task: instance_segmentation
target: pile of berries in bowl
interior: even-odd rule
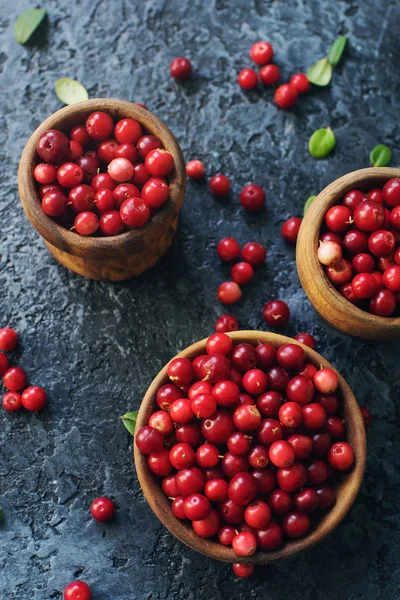
[[[381,340],[400,339],[400,270],[399,257],[400,227],[398,221],[400,213],[400,169],[388,167],[372,167],[348,173],[334,181],[321,191],[309,207],[302,221],[297,240],[296,251],[296,264],[301,283],[311,303],[325,321],[345,333],[365,339]]]
[[[358,189],[352,189],[345,194],[340,204],[330,207],[325,216],[325,231],[322,235],[317,254],[319,261],[324,265],[326,274],[329,279],[350,302],[375,315],[382,317],[400,316],[400,178],[391,178],[383,187],[373,188],[365,192]]]
[[[319,354],[289,338],[270,333],[250,332],[217,333],[188,348],[166,366],[152,383],[141,405],[136,428],[135,460],[140,483],[147,499],[155,513],[174,535],[198,551],[223,561],[255,564],[286,557],[317,542],[339,523],[350,507],[359,489],[365,465],[365,433],[361,414],[354,396],[344,381]]]
[[[65,133],[55,129],[42,132],[37,144],[38,163],[33,170],[44,213],[82,236],[104,235],[114,236],[128,229],[136,229],[144,226],[150,219],[152,211],[156,211],[166,203],[169,197],[169,177],[174,168],[174,159],[171,153],[162,148],[162,143],[157,137],[146,132],[139,121],[129,118],[114,119],[107,111],[93,111],[86,120]]]

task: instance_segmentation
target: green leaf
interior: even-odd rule
[[[131,435],[134,435],[138,411],[130,411],[132,412],[128,412],[124,415],[121,418],[126,428]]]
[[[3,510],[1,506],[0,507],[0,522],[3,518]]]
[[[340,60],[348,40],[347,36],[341,36],[331,45],[328,56],[328,60],[333,67],[336,67]]]
[[[312,195],[308,197],[304,205],[303,213],[303,217],[305,215],[308,209],[313,202],[316,198],[318,196],[314,195]]]
[[[87,91],[83,85],[79,82],[73,79],[65,77],[60,79],[56,82],[55,87],[56,94],[60,101],[67,105],[73,104],[79,102],[88,100],[89,96]]]
[[[46,9],[28,9],[19,15],[15,24],[14,33],[16,41],[21,44],[25,44],[27,42],[43,20],[47,13]]]
[[[315,158],[323,158],[329,154],[334,148],[336,143],[336,139],[334,134],[331,128],[322,128],[315,131],[312,135],[309,140],[309,151],[311,155]]]
[[[391,161],[392,155],[391,149],[385,145],[382,144],[375,146],[372,150],[370,154],[370,160],[374,167],[380,167],[388,165]]]
[[[307,72],[307,77],[312,84],[319,86],[326,86],[330,83],[332,75],[332,67],[330,63],[327,58],[323,58],[310,67]]]

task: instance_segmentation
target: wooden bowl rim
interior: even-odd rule
[[[330,533],[343,519],[352,505],[361,485],[366,463],[366,440],[364,424],[358,404],[350,388],[342,376],[338,373],[343,402],[344,415],[347,421],[347,437],[352,443],[356,459],[353,469],[344,476],[336,489],[340,489],[340,496],[334,506],[321,520],[316,528],[307,536],[296,541],[286,543],[281,549],[273,552],[259,552],[249,557],[240,557],[240,562],[255,564],[262,564],[288,558],[318,543]],[[173,516],[169,500],[164,495],[159,484],[148,468],[146,458],[134,445],[134,457],[137,475],[145,497],[156,516],[175,537],[193,549],[212,558],[226,562],[238,562],[239,558],[231,549],[216,542],[201,538],[187,525]],[[308,361],[316,365],[330,368],[336,370],[331,364],[315,351],[291,338],[269,332],[244,330],[228,334],[236,344],[245,342],[254,345],[258,343],[268,343],[277,347],[287,343],[299,344],[304,349]],[[148,423],[148,418],[153,411],[156,393],[160,386],[167,382],[168,363],[161,370],[148,388],[140,407],[136,424],[136,431]],[[193,344],[178,354],[177,357],[186,357],[192,359],[196,356],[205,352],[206,338]]]
[[[186,173],[184,160],[179,144],[170,130],[159,118],[150,111],[131,102],[112,98],[95,98],[61,108],[43,121],[33,133],[26,144],[20,160],[18,175],[18,183],[21,201],[29,220],[42,237],[53,246],[69,253],[84,257],[90,257],[94,253],[101,254],[105,257],[119,257],[123,254],[127,254],[140,248],[141,240],[147,236],[151,230],[157,228],[161,230],[167,226],[170,218],[178,215],[183,201],[186,184]],[[130,117],[139,121],[150,134],[157,135],[165,148],[173,154],[175,161],[175,167],[170,179],[170,193],[168,202],[151,216],[147,224],[139,229],[128,231],[115,236],[103,237],[81,236],[67,229],[43,213],[33,174],[33,165],[39,162],[36,150],[37,141],[42,133],[50,129],[58,129],[62,131],[72,128],[71,119],[77,124],[85,121],[88,114],[97,110],[112,111],[116,118]],[[67,129],[62,128],[67,119],[70,123]]]
[[[374,183],[386,181],[394,177],[400,177],[400,168],[388,167],[370,167],[348,173],[332,182],[320,192],[305,214],[300,228],[296,250],[296,260],[300,281],[310,301],[314,306],[314,295],[323,296],[326,309],[330,308],[345,317],[349,317],[355,322],[355,329],[358,323],[362,329],[367,329],[373,327],[380,331],[383,336],[387,335],[392,338],[397,334],[400,338],[400,317],[381,317],[367,312],[349,302],[332,284],[326,275],[322,266],[317,257],[317,250],[322,226],[327,209],[335,204],[340,197],[353,188],[370,188]],[[313,273],[312,284],[303,276],[302,265],[306,257],[310,261],[306,270]]]

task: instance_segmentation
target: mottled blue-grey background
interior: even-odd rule
[[[18,14],[30,5],[26,0],[0,1],[0,88],[1,110],[0,143],[0,326],[11,325],[23,336],[15,359],[26,367],[32,382],[42,385],[49,391],[49,406],[41,415],[0,413],[0,487],[4,518],[0,531],[0,600],[60,600],[65,584],[80,576],[92,586],[94,600],[208,600],[240,598],[259,600],[396,600],[400,597],[399,470],[399,344],[371,343],[343,336],[322,323],[307,301],[297,278],[293,249],[286,247],[279,235],[280,224],[290,216],[301,213],[305,199],[342,174],[369,165],[369,152],[376,143],[386,143],[394,149],[394,164],[399,163],[400,2],[372,0],[275,0],[144,0],[46,1],[50,22],[32,44],[23,48],[14,41],[13,26]],[[348,518],[324,543],[291,561],[260,569],[252,580],[237,581],[228,567],[197,554],[174,539],[155,518],[143,498],[132,465],[132,441],[118,418],[128,409],[137,409],[148,384],[161,366],[179,350],[212,332],[216,317],[224,312],[216,298],[216,288],[230,273],[216,258],[215,243],[225,235],[234,235],[243,243],[253,238],[268,245],[268,260],[233,311],[244,328],[265,328],[260,311],[266,300],[280,297],[288,302],[293,315],[285,333],[308,330],[318,338],[318,349],[344,374],[360,401],[372,411],[373,424],[368,433],[368,466],[363,487]],[[19,202],[16,179],[19,158],[28,136],[43,119],[61,106],[54,92],[54,82],[63,75],[78,78],[93,97],[108,96],[145,103],[168,124],[178,138],[187,159],[203,158],[209,176],[221,170],[232,179],[232,196],[225,202],[211,198],[206,183],[189,183],[175,246],[154,270],[129,283],[111,285],[85,280],[57,265],[25,218]],[[328,89],[315,89],[290,112],[281,112],[273,105],[271,89],[243,93],[236,83],[237,72],[250,64],[248,53],[252,43],[260,38],[272,42],[284,79],[324,56],[331,42],[340,34],[349,34],[350,46]],[[307,154],[307,141],[314,129],[330,125],[335,131],[338,144],[333,156],[318,162]],[[238,204],[238,192],[249,181],[267,189],[267,209],[262,215],[246,216]],[[116,498],[119,508],[117,521],[105,527],[92,521],[87,510],[93,497],[104,494]],[[169,77],[169,60],[183,54],[193,61],[194,75],[192,82],[180,86]]]

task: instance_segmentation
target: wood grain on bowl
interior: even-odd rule
[[[34,227],[44,239],[48,248],[58,261],[73,271],[92,279],[117,281],[136,276],[153,266],[165,253],[172,243],[177,229],[179,213],[183,202],[186,184],[185,164],[179,145],[170,130],[153,113],[132,103],[110,98],[100,98],[74,104],[61,109],[49,117],[37,128],[28,141],[23,152],[20,163],[18,177],[19,192],[25,212]],[[111,237],[83,237],[63,227],[43,213],[33,173],[34,167],[40,160],[36,151],[37,142],[41,134],[50,129],[57,129],[67,133],[74,126],[84,123],[91,113],[98,110],[107,112],[113,117],[114,121],[126,117],[139,121],[147,131],[161,140],[163,147],[171,153],[174,159],[175,167],[170,178],[170,194],[167,203],[156,212],[144,227]]]
[[[344,379],[338,373],[342,400],[343,415],[346,420],[348,442],[352,445],[355,457],[355,463],[352,469],[343,475],[336,489],[337,499],[333,508],[322,517],[310,534],[301,539],[285,543],[280,550],[272,552],[259,552],[249,557],[238,557],[231,549],[211,540],[200,538],[188,524],[177,519],[172,513],[170,500],[165,496],[156,477],[149,470],[146,457],[134,446],[134,458],[139,481],[146,499],[157,517],[173,535],[193,549],[212,558],[227,562],[235,562],[261,564],[288,558],[318,543],[330,533],[343,519],[352,505],[360,487],[365,469],[366,453],[366,441],[364,424],[358,404],[350,388]],[[316,352],[290,338],[276,334],[260,331],[239,331],[228,334],[236,344],[246,342],[255,346],[259,343],[269,343],[276,347],[289,343],[298,344],[305,350],[307,360],[319,368],[321,366],[333,369],[332,365]],[[149,387],[141,404],[136,425],[136,430],[147,424],[152,413],[158,409],[155,399],[157,390],[168,381],[166,365],[159,373]],[[200,354],[205,354],[206,338],[187,348],[177,355],[191,360]]]
[[[382,187],[389,179],[400,176],[400,168],[379,167],[363,169],[350,173],[336,180],[325,188],[317,197],[307,211],[302,223],[298,237],[296,251],[296,259],[298,272],[301,283],[311,303],[324,320],[341,331],[354,336],[374,340],[400,340],[400,317],[389,318],[377,316],[363,310],[353,304],[340,294],[327,277],[322,266],[318,260],[317,253],[321,230],[327,210],[332,206],[340,203],[343,196],[351,189],[360,189],[366,191],[375,187]]]

